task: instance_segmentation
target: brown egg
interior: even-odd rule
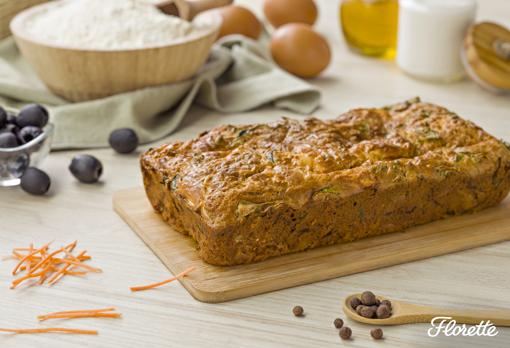
[[[217,10],[223,20],[219,36],[220,38],[231,34],[240,34],[251,38],[257,40],[261,34],[262,26],[258,19],[251,11],[244,7],[236,5],[229,5],[231,6],[222,7]]]
[[[276,28],[289,23],[303,23],[313,25],[317,19],[318,13],[317,7],[313,0],[265,0],[263,8],[265,14],[269,22]]]
[[[313,30],[309,25],[297,23],[291,23],[283,26],[276,30],[273,35],[271,41],[271,53],[274,60],[281,68],[297,76],[305,78],[311,78],[320,74],[329,64],[331,60],[331,53],[329,45],[325,38]]]

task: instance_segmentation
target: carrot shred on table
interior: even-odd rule
[[[48,281],[50,285],[52,285],[54,284],[61,278],[60,275],[64,275],[68,269],[73,265],[70,264],[66,264],[66,265],[54,274]],[[86,251],[82,251],[78,256],[78,260],[81,257],[85,255]]]
[[[39,317],[39,321],[43,321],[51,319],[66,319],[87,318],[120,318],[122,314],[118,313],[89,313],[86,312],[82,313],[66,314],[47,316],[40,318]]]
[[[41,315],[37,317],[42,317],[55,315],[66,314],[72,314],[88,312],[89,313],[90,313],[111,312],[116,310],[116,308],[114,307],[108,307],[99,309],[79,310],[75,310],[63,311],[49,313],[42,315]]]
[[[12,282],[11,286],[11,290],[12,289],[16,288],[19,284],[28,279],[40,277],[39,276],[43,273],[41,272],[34,274],[27,274],[22,277],[18,278]]]
[[[18,261],[12,272],[13,275],[17,275],[23,271],[25,274],[12,281],[11,288],[14,289],[22,283],[30,279],[39,278],[35,284],[42,285],[47,283],[52,286],[65,276],[83,276],[90,272],[100,273],[103,270],[83,263],[86,261],[91,260],[91,256],[87,255],[85,250],[74,256],[73,252],[79,241],[75,241],[54,251],[50,251],[49,247],[52,242],[46,244],[39,248],[34,248],[33,243],[27,248],[22,247],[14,248],[10,257]]]
[[[13,270],[11,274],[16,275],[18,270],[23,264],[23,263],[36,253],[41,252],[47,248],[49,248],[48,247],[50,243],[47,243],[42,247],[38,249],[28,253],[27,255],[22,258]]]
[[[64,248],[61,248],[49,254],[38,263],[31,269],[31,273],[32,272],[38,269],[43,265],[48,262],[53,258],[53,256],[57,255],[60,253],[64,252]]]
[[[152,289],[166,284],[176,280],[185,276],[189,273],[195,269],[195,267],[191,267],[173,277],[163,281],[143,286],[131,287],[131,291],[135,292],[138,291],[142,291]]]
[[[99,331],[95,330],[72,329],[70,328],[49,328],[27,329],[16,329],[0,328],[0,332],[10,333],[17,334],[29,334],[52,333],[57,333],[76,334],[97,335]]]
[[[68,252],[72,252],[75,248],[77,245],[78,241],[76,239],[75,241],[71,243],[65,247],[64,248],[64,249],[70,251]]]
[[[66,259],[62,261],[65,263],[69,263],[69,264],[89,270],[91,272],[98,273],[102,273],[102,269],[90,266],[81,262],[82,261],[75,261]]]
[[[65,270],[64,275],[82,276],[86,275],[88,273],[84,271],[66,271]]]
[[[44,315],[40,315],[37,317],[39,321],[43,321],[51,319],[65,319],[88,318],[120,318],[122,314],[114,312],[115,307],[110,307],[101,309],[81,310],[66,311],[50,313]]]

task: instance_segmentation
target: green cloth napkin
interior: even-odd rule
[[[49,92],[41,82],[21,55],[12,38],[8,38],[0,42],[0,104],[16,107],[33,102],[44,104],[49,108],[51,120],[56,127],[53,149],[89,148],[107,146],[107,140],[111,131],[118,128],[127,127],[133,128],[138,134],[142,143],[152,142],[174,132],[193,102],[220,112],[231,113],[246,111],[271,103],[275,106],[303,114],[312,113],[320,105],[320,93],[318,89],[276,67],[264,53],[263,44],[238,36],[230,36],[217,43],[213,48],[209,60],[197,75],[189,80],[169,85],[148,88],[91,101],[76,103],[71,103]]]

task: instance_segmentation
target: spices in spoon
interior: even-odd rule
[[[387,300],[383,300],[379,303],[382,305],[383,305],[387,306],[391,311],[392,307],[391,301]]]
[[[375,294],[370,291],[366,291],[361,294],[361,298],[360,299],[362,303],[363,304],[367,306],[371,306],[376,304],[377,300]]]
[[[377,308],[376,313],[378,319],[383,319],[387,318],[391,316],[391,310],[388,306],[384,305],[381,305]]]
[[[357,313],[363,317],[368,318],[372,318],[375,316],[376,310],[371,306],[367,306],[361,305],[357,307],[359,308],[359,312],[357,308]]]
[[[381,300],[376,297],[373,292],[369,291],[364,291],[360,297],[353,297],[349,300],[349,304],[352,309],[356,311],[357,314],[365,318],[370,318],[385,319],[390,317],[392,313],[392,306],[391,301],[387,300]]]
[[[351,298],[350,303],[352,309],[356,310],[357,307],[362,304],[360,299],[356,297],[352,297],[354,298]]]

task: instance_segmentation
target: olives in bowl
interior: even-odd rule
[[[0,186],[15,186],[20,184],[20,179],[29,167],[37,167],[41,162],[49,153],[54,131],[54,126],[48,122],[48,112],[43,106],[36,104],[29,104],[18,111],[0,106]]]

